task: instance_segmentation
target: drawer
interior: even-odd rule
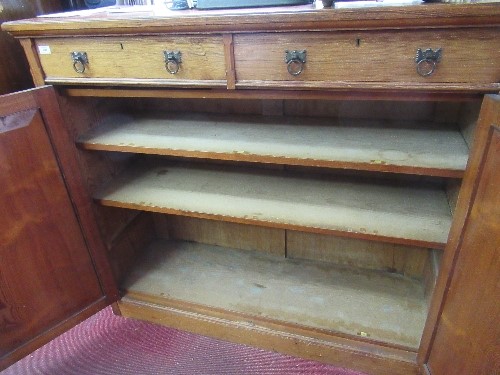
[[[474,85],[478,88],[499,88],[500,74],[500,39],[497,29],[471,29],[450,31],[409,31],[357,32],[314,32],[243,34],[234,36],[234,46],[237,87],[350,88],[418,88],[441,87],[446,90],[470,87]],[[417,71],[416,55],[418,49],[424,51],[430,48],[434,50],[441,49],[440,61],[436,63],[434,72],[427,76],[421,76]],[[285,57],[285,50],[292,51],[306,51],[306,60],[299,74],[293,75],[288,72]],[[424,74],[430,71],[432,63],[424,62],[420,66]],[[291,73],[298,73],[300,67],[298,63],[291,62]]]
[[[105,84],[167,86],[171,85],[190,86],[226,86],[224,47],[221,36],[200,37],[196,36],[161,36],[163,37],[118,38],[114,37],[76,38],[47,38],[35,40],[41,65],[43,69],[46,83]],[[170,72],[166,70],[165,51],[180,52],[180,63],[171,62],[169,64]],[[72,56],[73,52],[85,54],[88,60],[83,71],[80,61],[75,62]]]

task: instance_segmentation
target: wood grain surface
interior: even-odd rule
[[[406,31],[367,31],[320,33],[308,32],[294,33],[239,34],[234,36],[234,47],[237,84],[244,81],[246,86],[253,82],[252,86],[258,86],[258,82],[265,82],[266,87],[280,87],[279,81],[290,82],[309,82],[308,87],[314,87],[314,82],[320,81],[319,88],[336,87],[337,83],[353,84],[390,82],[423,84],[442,83],[494,84],[500,82],[500,67],[495,62],[500,60],[500,43],[497,28],[446,31],[422,30],[418,32]],[[418,49],[425,50],[429,48],[435,50],[442,48],[442,57],[433,74],[427,77],[420,76],[416,70],[415,57]],[[303,71],[297,77],[288,73],[285,59],[285,50],[306,50],[307,56]],[[473,55],[466,51],[474,51]]]
[[[463,298],[475,301],[483,287],[477,289],[476,279],[469,277],[481,268],[485,266],[485,273],[479,272],[477,277],[484,282],[484,286],[494,290],[496,271],[488,275],[491,266],[497,262],[498,238],[498,216],[494,214],[498,206],[497,189],[494,181],[498,174],[493,162],[498,159],[498,134],[495,125],[500,123],[500,96],[486,96],[482,106],[471,156],[457,204],[454,221],[450,233],[450,239],[443,257],[441,270],[433,297],[419,353],[419,363],[425,367],[434,349],[441,355],[435,354],[433,360],[439,368],[449,362],[449,352],[442,352],[433,344],[439,330],[452,340],[456,340],[455,335],[463,331],[454,331],[454,324],[465,324],[464,327],[476,327],[475,324],[479,324],[478,330],[461,335],[461,339],[470,340],[468,346],[460,346],[461,350],[471,350],[476,354],[469,364],[480,370],[482,366],[493,365],[498,367],[498,360],[489,361],[477,360],[486,353],[479,354],[478,344],[482,348],[481,340],[486,340],[484,345],[490,345],[487,331],[494,332],[495,325],[487,324],[490,314],[494,315],[496,310],[487,297],[475,303],[478,308],[483,302],[485,307],[478,310],[471,310],[468,304],[462,305],[455,313],[450,310],[445,312],[448,295],[455,304],[460,293],[456,288],[452,292],[450,288],[454,280],[455,272],[461,281],[460,286],[470,293]],[[474,311],[480,311],[485,317],[476,320],[470,314]],[[450,316],[450,322],[442,321],[446,316]],[[459,366],[468,366],[460,361]],[[483,184],[482,177],[489,183]],[[482,224],[475,224],[475,218]],[[481,254],[477,255],[479,248]],[[456,323],[460,321],[468,323]]]
[[[429,28],[439,28],[499,25],[500,9],[494,4],[426,4],[414,6],[343,9],[313,9],[310,5],[289,7],[240,9],[213,11],[188,10],[179,12],[162,10],[155,14],[138,13],[109,15],[104,11],[92,16],[75,18],[70,17],[22,20],[16,23],[3,24],[2,28],[17,36],[80,35],[96,35],[100,29],[108,35],[119,34],[136,34],[147,30],[152,33],[180,33],[239,32],[319,30],[390,29],[411,28],[416,29]]]
[[[34,339],[40,346],[48,339],[44,334],[57,325],[101,299],[103,294],[91,259],[54,153],[39,106],[28,106],[23,110],[14,106],[17,110],[14,114],[0,107],[0,123],[0,188],[2,192],[0,207],[0,244],[0,361],[0,369],[17,357],[16,351],[20,349],[26,355],[25,344],[33,351],[37,346],[30,341]],[[1,97],[2,107],[6,107],[20,95],[31,96],[33,91]]]
[[[500,175],[498,168],[500,161],[500,128],[496,127],[491,130],[479,178],[480,182],[475,193],[472,210],[466,224],[463,239],[460,244],[460,252],[445,300],[428,363],[428,367],[433,375],[446,374],[450,372],[482,375],[495,374],[500,371],[499,344],[500,331],[498,320],[500,309],[498,302],[500,279],[498,271],[500,267],[500,227],[498,221],[500,214],[500,196],[497,189],[500,184]],[[451,342],[455,344],[446,345]]]
[[[416,278],[423,278],[424,272],[424,266],[429,256],[429,249],[371,241],[326,235],[293,231],[287,231],[286,246],[287,258],[306,259],[363,269],[370,269],[390,272]]]
[[[209,220],[173,215],[154,215],[155,227],[158,238],[188,241],[244,250],[258,251],[284,257],[286,254],[286,235],[284,230],[280,229],[240,224],[221,221]]]
[[[63,38],[57,39],[45,38],[36,40],[37,49],[50,48],[50,53],[40,53],[39,56],[46,82],[56,82],[68,79],[84,78],[84,80],[94,84],[98,83],[98,79],[106,80],[111,79],[124,83],[128,80],[157,80],[181,82],[186,80],[201,81],[226,81],[224,49],[222,36],[173,36],[151,37],[129,37]],[[181,61],[179,71],[175,74],[169,73],[165,67],[164,51],[181,51]],[[73,68],[73,62],[70,55],[72,51],[87,52],[88,62],[84,73],[77,73]]]

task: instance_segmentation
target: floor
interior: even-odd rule
[[[274,375],[303,374],[326,375],[363,375],[362,373],[241,345],[227,342],[134,320],[115,316],[110,308],[106,308],[2,372],[1,375],[41,374],[52,375],[67,375],[71,374],[94,375],[104,374],[108,375],[199,374],[235,375],[240,374],[265,374]]]

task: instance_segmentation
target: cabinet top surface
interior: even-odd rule
[[[316,9],[311,5],[287,7],[237,9],[223,10],[194,10],[172,11],[165,8],[151,7],[142,7],[143,11],[131,12],[117,12],[116,7],[106,8],[77,15],[66,14],[4,23],[1,28],[19,37],[32,37],[50,35],[70,36],[75,35],[169,33],[247,32],[270,31],[341,30],[384,29],[467,27],[482,26],[500,26],[500,6],[496,4],[424,4],[422,5],[360,8],[328,9]]]

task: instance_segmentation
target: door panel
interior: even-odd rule
[[[500,134],[500,96],[486,98],[486,107],[489,113],[481,115],[489,119],[488,134],[483,150],[483,157],[476,171],[475,183],[473,188],[471,208],[465,220],[456,252],[455,262],[444,300],[427,363],[427,371],[433,375],[462,374],[487,375],[500,373],[500,324],[500,306],[499,302],[500,288]]]
[[[39,336],[103,298],[103,293],[100,285],[55,156],[42,115],[43,109],[38,108],[35,97],[37,91],[51,89],[46,88],[0,97],[0,294],[0,369],[18,359],[21,351],[26,354],[35,348],[29,344],[32,339]],[[39,346],[44,340],[37,340]]]

